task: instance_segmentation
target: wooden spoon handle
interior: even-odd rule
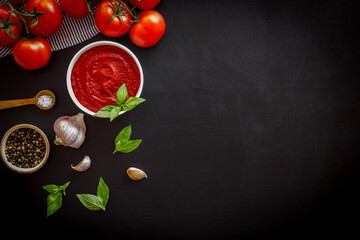
[[[25,99],[9,100],[0,101],[0,110],[3,109],[11,108],[13,107],[17,107],[25,105],[29,105],[34,103],[34,99],[32,98],[28,99]]]

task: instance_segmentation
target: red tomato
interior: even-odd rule
[[[29,27],[35,23],[34,19],[27,23],[27,25],[31,34],[37,36],[41,36],[45,37],[50,36],[54,34],[58,31],[61,26],[63,18],[62,17],[62,13],[60,8],[57,2],[53,0],[28,0],[25,9],[28,11],[33,11],[36,5],[36,12],[45,12],[45,14],[38,16],[38,24],[33,27]]]
[[[35,40],[23,41],[25,40],[20,40],[14,45],[13,50],[13,57],[17,64],[23,68],[30,70],[38,69],[46,65],[50,59],[51,53],[51,48],[50,44],[45,38],[39,38]]]
[[[3,19],[0,19],[0,46],[5,47],[12,46],[18,39],[21,35],[23,30],[23,26],[20,24],[21,25],[16,25],[8,26],[10,25],[5,22],[7,21],[11,11],[10,7],[6,6],[0,6],[0,17]],[[22,22],[19,16],[14,12],[11,14],[10,24],[14,23],[18,23]],[[14,38],[10,37],[6,32],[6,30],[11,30],[12,34],[16,37]]]
[[[159,4],[160,0],[128,0],[132,5],[142,10],[147,10],[152,9]]]
[[[129,34],[132,42],[137,46],[145,48],[150,47],[156,44],[161,38],[165,32],[165,22],[161,14],[156,11],[152,10],[148,10],[140,13],[140,18],[139,22],[134,25],[131,29]]]
[[[132,18],[131,14],[127,13],[125,7],[117,1],[111,1],[117,4],[114,9],[112,5],[109,0],[103,0],[99,5],[96,10],[95,16],[95,20],[96,26],[101,33],[109,37],[119,37],[127,33],[131,27],[131,22]],[[115,16],[109,23],[108,21],[115,15]],[[127,5],[125,6],[129,9]]]
[[[89,10],[86,3],[88,1],[86,0],[59,0],[61,7],[65,13],[69,16],[73,18],[82,18],[86,16],[89,12]]]

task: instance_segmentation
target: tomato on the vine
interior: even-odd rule
[[[29,28],[29,32],[33,35],[46,37],[54,34],[58,31],[61,26],[63,18],[61,10],[58,4],[55,0],[28,0],[25,9],[28,11],[34,11],[35,6],[36,8],[37,16],[35,17],[38,21],[36,25],[36,19],[33,19],[27,23],[27,27]]]
[[[160,0],[128,0],[132,5],[142,10],[148,10],[152,9],[159,4]]]
[[[161,39],[165,32],[166,27],[165,22],[161,14],[156,11],[152,10],[146,10],[148,11],[141,12],[139,21],[131,28],[129,35],[132,42],[137,46],[145,48],[153,46]]]
[[[31,70],[38,69],[46,65],[50,59],[51,53],[51,48],[50,44],[46,39],[42,38],[37,38],[39,39],[24,41],[26,40],[20,40],[14,45],[13,50],[13,57],[18,65],[25,69]]]
[[[109,37],[119,37],[125,34],[130,30],[132,17],[129,12],[130,10],[128,6],[124,3],[125,5],[116,0],[103,0],[98,6],[95,13],[95,22],[96,26],[101,33]]]
[[[59,0],[60,5],[64,12],[69,16],[73,18],[82,18],[86,16],[89,12],[89,8],[92,1],[88,0]]]
[[[23,30],[23,25],[18,23],[22,23],[22,22],[19,16],[14,12],[12,12],[10,20],[9,19],[9,18],[11,11],[10,7],[6,6],[0,6],[0,46],[3,47],[8,47],[13,45],[18,39],[21,35]]]

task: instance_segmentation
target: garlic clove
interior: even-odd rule
[[[137,168],[131,167],[127,169],[127,174],[129,177],[130,178],[134,180],[140,180],[144,178],[147,178],[147,176],[145,172]]]
[[[86,154],[83,159],[75,166],[74,167],[71,163],[71,167],[75,170],[79,172],[82,172],[86,170],[90,167],[91,163],[91,160]]]

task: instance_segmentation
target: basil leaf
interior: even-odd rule
[[[113,154],[118,151],[122,152],[123,153],[128,153],[134,150],[139,146],[142,141],[141,139],[133,140],[129,140],[131,135],[132,130],[131,129],[131,125],[130,125],[126,127],[117,135],[117,136],[115,139],[115,150],[113,153]]]
[[[98,196],[91,194],[75,194],[83,205],[84,206],[90,210],[92,210],[96,211],[101,209],[105,211],[105,207],[101,198]]]
[[[115,139],[115,145],[117,145],[120,140],[120,145],[123,144],[124,144],[128,141],[129,141],[131,134],[131,125],[128,126],[122,129]]]
[[[106,106],[98,111],[94,116],[95,117],[105,118],[110,117],[111,113],[111,112],[113,109],[114,108],[119,106],[115,105],[109,105],[107,106]]]
[[[135,140],[130,140],[124,144],[120,145],[116,150],[117,151],[119,151],[123,153],[128,153],[134,150],[139,146],[142,141],[141,139],[137,139]]]
[[[115,151],[114,149],[113,154],[117,152],[121,145],[121,141],[120,142],[119,140],[115,146]]]
[[[56,191],[48,195],[47,200],[47,217],[51,215],[59,209],[62,205],[62,195],[60,191]]]
[[[61,186],[58,186],[54,184],[51,184],[41,187],[50,193],[47,198],[47,216],[49,216],[59,209],[62,205],[62,194],[65,195],[65,190],[68,186],[70,183],[70,181]]]
[[[63,192],[63,195],[66,195],[65,190],[68,186],[70,183],[70,181],[69,181],[63,185],[59,187],[59,190]]]
[[[57,185],[53,184],[51,184],[41,187],[50,193],[52,193],[59,190],[59,187]]]
[[[141,103],[145,101],[145,99],[136,97],[130,97],[122,106],[124,111],[128,111],[134,108]]]
[[[126,99],[128,95],[128,92],[125,84],[123,84],[118,90],[116,94],[117,100],[117,104],[120,105],[125,102]]]
[[[121,113],[121,107],[119,106],[117,106],[113,108],[110,113],[110,122],[112,122],[117,116],[118,118],[120,111]]]
[[[103,203],[103,204],[104,209],[108,201],[109,197],[109,189],[107,185],[106,185],[104,181],[100,176],[100,178],[97,190],[97,196],[101,198]]]

